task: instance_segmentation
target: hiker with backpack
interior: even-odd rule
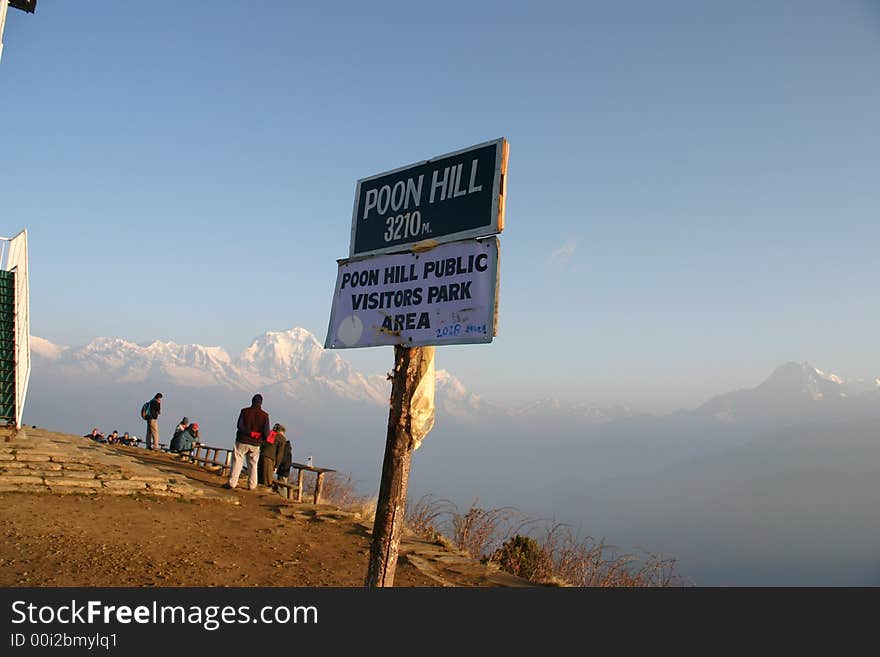
[[[147,422],[146,439],[145,447],[149,449],[159,450],[159,439],[158,418],[161,412],[161,407],[162,393],[156,393],[155,397],[144,404],[141,409],[141,417]]]

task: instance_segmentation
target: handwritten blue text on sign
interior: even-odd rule
[[[491,342],[496,332],[498,269],[499,252],[497,238],[448,243],[425,252],[373,256],[361,259],[340,261],[325,348],[349,348],[400,344],[410,346],[418,346]]]

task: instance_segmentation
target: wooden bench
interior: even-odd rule
[[[189,461],[206,466],[211,465],[220,467],[220,475],[225,475],[231,468],[231,459],[233,450],[229,449],[209,446],[207,445],[200,444],[194,445],[188,456]]]
[[[323,480],[326,473],[336,472],[336,469],[316,467],[294,462],[291,465],[291,471],[288,482],[277,480],[273,482],[273,488],[280,490],[285,498],[300,502],[302,501],[302,497],[304,473],[307,471],[316,473],[316,480],[314,492],[314,504],[319,504],[321,495],[323,488]],[[297,470],[295,483],[292,481],[293,477],[293,470]]]

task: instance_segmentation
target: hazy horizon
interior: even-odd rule
[[[348,6],[331,16],[320,6],[268,5],[257,10],[240,1],[176,7],[171,20],[158,20],[152,4],[93,5],[42,0],[35,15],[10,10],[4,36],[0,130],[4,175],[0,183],[0,221],[6,234],[29,230],[32,333],[60,344],[83,344],[95,335],[220,345],[235,354],[264,330],[302,326],[324,340],[338,259],[347,255],[356,180],[503,135],[510,142],[506,227],[501,237],[499,325],[494,344],[439,348],[438,362],[488,399],[518,402],[539,397],[619,403],[655,413],[694,407],[721,391],[749,387],[783,361],[810,362],[849,378],[876,376],[880,369],[876,338],[880,307],[874,301],[880,276],[877,172],[880,168],[880,38],[880,5],[870,2],[775,4],[752,2],[713,6],[696,1],[599,5],[569,2],[534,5],[447,3],[443,12],[394,3]],[[363,371],[384,372],[392,365],[391,349],[349,349],[346,358]]]
[[[479,390],[438,373],[435,426],[413,457],[408,494],[411,501],[427,494],[453,501],[462,509],[474,502],[483,508],[514,507],[536,521],[556,521],[628,551],[642,548],[679,558],[681,575],[706,585],[871,585],[879,581],[880,491],[880,379],[852,383],[803,363],[784,363],[742,390],[727,390],[703,406],[666,415],[638,415],[619,408],[602,409],[535,404],[520,408],[498,408],[470,394]],[[141,434],[142,423],[135,414],[143,400],[159,389],[165,394],[159,432],[164,439],[183,414],[199,423],[202,439],[210,446],[231,447],[236,413],[258,389],[271,419],[286,424],[296,460],[313,454],[315,462],[351,476],[360,494],[376,495],[386,435],[390,383],[382,376],[359,371],[345,360],[346,352],[328,351],[305,329],[263,335],[241,356],[185,345],[156,344],[151,348],[109,340],[61,354],[36,340],[25,423],[72,433],[86,432],[93,426]]]
[[[597,399],[578,396],[573,393],[557,396],[536,394],[530,395],[524,391],[518,396],[500,398],[476,388],[456,372],[442,365],[443,350],[437,350],[437,369],[448,371],[462,382],[469,392],[479,395],[485,401],[502,406],[516,406],[544,399],[554,399],[564,404],[586,403],[607,406],[623,405],[636,414],[643,413],[663,416],[686,410],[694,410],[706,402],[720,395],[737,390],[754,388],[768,378],[777,368],[789,363],[808,364],[830,375],[835,375],[847,381],[873,381],[880,376],[880,372],[858,376],[849,376],[837,369],[825,367],[808,359],[800,360],[777,361],[756,378],[734,387],[706,390],[703,397],[688,405],[666,406],[636,405],[623,398],[613,398]],[[97,335],[81,344],[62,344],[49,341],[52,345],[74,349],[83,347],[95,340],[104,339],[121,339],[143,347],[147,347],[157,341],[168,342],[168,340],[148,340],[136,342],[123,336]],[[356,350],[347,350],[342,352],[336,352],[339,357],[348,362],[368,376],[385,374],[389,368],[371,370],[363,369],[350,357]],[[204,344],[197,342],[190,344],[199,344],[204,347],[220,347],[233,359],[239,356],[244,349],[260,337],[268,333],[293,329],[299,327],[290,327],[286,329],[268,330],[255,336],[253,340],[238,351],[231,350],[221,345]],[[320,343],[320,336],[312,334]],[[373,365],[372,361],[367,361],[367,366]],[[719,375],[718,381],[725,380]],[[41,336],[35,336],[41,339],[47,340]]]

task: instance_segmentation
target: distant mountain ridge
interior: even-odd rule
[[[183,387],[201,388],[215,386],[245,392],[260,388],[272,389],[300,402],[313,403],[334,399],[384,405],[388,403],[389,385],[384,375],[361,373],[334,351],[325,349],[313,334],[300,326],[284,331],[269,331],[258,337],[235,359],[221,347],[158,341],[141,345],[119,338],[98,337],[83,346],[74,348],[55,344],[35,335],[30,339],[38,367],[48,367],[57,375],[66,377],[99,376],[104,380],[117,383],[162,382]],[[691,412],[721,423],[737,422],[785,407],[858,398],[880,401],[880,379],[848,381],[806,363],[788,362],[777,367],[767,379],[755,387],[718,395]],[[486,401],[445,369],[436,372],[437,407],[455,417],[502,415],[515,419],[565,418],[594,427],[639,416],[625,405],[599,405],[586,402],[565,403],[553,398],[542,398],[517,406],[503,407]]]
[[[413,500],[430,493],[464,506],[478,497],[483,508],[513,506],[535,517],[554,518],[633,546],[647,545],[682,557],[682,572],[707,583],[778,581],[782,583],[858,582],[874,564],[880,539],[880,508],[875,486],[880,439],[880,379],[849,380],[802,361],[784,363],[754,386],[717,395],[696,408],[660,415],[636,413],[625,406],[567,403],[545,397],[520,405],[491,404],[447,370],[436,371],[436,425],[413,459],[409,493]],[[32,336],[33,366],[24,422],[76,433],[92,428],[131,430],[142,436],[143,424],[137,413],[149,394],[165,392],[159,435],[167,441],[174,425],[183,414],[197,420],[208,445],[227,447],[233,444],[237,414],[255,392],[263,392],[270,417],[287,425],[296,460],[313,454],[317,463],[351,474],[364,494],[377,491],[387,428],[390,383],[383,373],[362,373],[302,328],[263,333],[236,357],[221,348],[157,341],[142,346],[120,338],[98,338],[81,347],[66,347]],[[853,568],[827,557],[834,549],[847,556]],[[763,576],[755,569],[766,560],[776,572]],[[710,561],[727,549],[725,565]],[[752,552],[741,548],[746,536],[752,537]],[[795,551],[805,555],[799,564],[788,558]],[[835,537],[856,536],[850,544]]]
[[[37,336],[32,336],[32,351],[40,366],[51,368],[55,374],[65,377],[100,376],[103,380],[116,383],[139,383],[147,380],[193,388],[217,386],[232,390],[249,391],[259,388],[271,389],[298,401],[316,403],[330,399],[365,402],[386,405],[389,397],[389,383],[384,375],[364,375],[334,351],[325,349],[313,334],[300,326],[284,331],[270,331],[258,337],[235,359],[220,346],[185,345],[157,340],[147,345],[140,345],[124,339],[99,337],[80,347],[58,345]],[[542,400],[514,408],[504,408],[488,402],[468,389],[457,377],[445,370],[437,370],[435,387],[437,407],[454,417],[463,418],[476,415],[540,416],[549,411],[573,415],[599,423],[626,416],[630,413],[623,407],[607,408],[584,403],[565,405],[555,400]]]
[[[377,384],[360,373],[334,352],[325,350],[311,333],[300,327],[286,331],[268,332],[254,340],[235,360],[221,347],[209,347],[197,344],[180,345],[173,342],[154,341],[146,347],[120,338],[97,338],[79,348],[63,347],[37,337],[32,340],[32,352],[62,376],[100,375],[104,380],[119,383],[133,383],[159,379],[184,387],[202,387],[219,386],[230,389],[246,391],[276,385],[286,385],[288,394],[294,397],[308,397],[303,388],[305,384],[337,397],[381,403],[388,398]]]
[[[880,378],[868,381],[861,379],[849,381],[815,367],[807,362],[789,362],[778,366],[767,379],[754,388],[740,390],[716,396],[698,408],[695,412],[711,416],[719,422],[733,422],[766,418],[767,414],[813,414],[832,411],[843,402],[851,408],[851,401],[868,403],[880,401]]]

